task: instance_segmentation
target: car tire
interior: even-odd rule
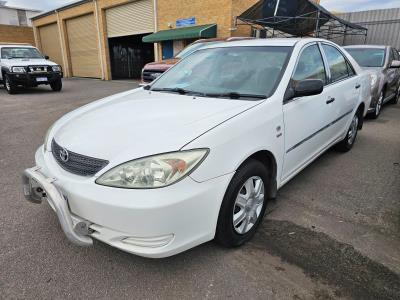
[[[50,82],[50,86],[53,91],[57,91],[58,92],[62,90],[62,80],[60,79],[55,81],[51,83]]]
[[[226,191],[219,213],[215,238],[216,242],[225,247],[236,247],[245,243],[251,239],[255,233],[264,216],[267,202],[267,190],[269,177],[267,168],[261,162],[251,159],[239,168],[233,177]]]
[[[381,112],[382,107],[384,98],[384,91],[381,91],[379,98],[380,99],[378,99],[373,112],[370,115],[372,119],[377,119],[379,116]]]
[[[359,111],[357,111],[357,112],[353,117],[345,138],[340,142],[336,145],[336,149],[341,152],[347,152],[351,150],[356,140],[356,139],[358,132],[359,127],[362,121],[361,118],[362,118],[361,114],[363,114]]]
[[[4,77],[4,84],[5,90],[6,90],[8,94],[15,94],[17,91],[17,85],[15,85],[7,74],[5,74]]]
[[[399,86],[395,97],[390,101],[390,104],[397,104],[399,100],[400,96],[400,86]]]

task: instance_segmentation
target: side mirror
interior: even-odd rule
[[[391,65],[390,68],[400,68],[400,61],[396,60],[393,60]]]
[[[324,88],[324,83],[322,80],[316,79],[307,79],[298,82],[292,87],[287,89],[286,94],[285,92],[284,100],[285,102],[297,97],[301,97],[317,95],[322,93]]]
[[[46,55],[43,57],[47,60],[50,58],[48,57],[50,56]]]

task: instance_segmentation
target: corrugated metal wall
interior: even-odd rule
[[[341,18],[368,28],[368,35],[366,40],[366,44],[390,45],[400,49],[400,8],[394,8],[392,9],[388,9],[365,11],[348,13],[339,15]],[[345,45],[360,44],[364,44],[364,37],[358,36],[348,36],[342,41],[336,41]]]

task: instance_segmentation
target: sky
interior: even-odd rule
[[[357,11],[361,10],[380,9],[387,8],[400,7],[400,0],[321,0],[321,4],[327,9],[332,11],[343,12]],[[38,9],[46,11],[65,5],[72,2],[76,2],[76,0],[8,0],[6,5]]]

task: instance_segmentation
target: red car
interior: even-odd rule
[[[232,37],[228,38],[223,38],[201,39],[196,41],[191,44],[185,48],[180,52],[173,58],[160,61],[156,62],[149,63],[145,65],[142,71],[142,85],[150,83],[159,76],[178,62],[179,60],[184,58],[195,51],[206,45],[222,42],[237,41],[237,40],[254,39],[251,37]]]

